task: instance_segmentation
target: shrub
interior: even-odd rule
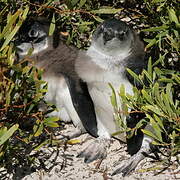
[[[24,164],[32,163],[34,158],[30,156],[30,153],[35,150],[38,150],[42,145],[47,144],[51,141],[50,135],[48,133],[48,127],[58,127],[58,124],[56,122],[58,119],[54,117],[50,118],[45,118],[46,112],[42,112],[38,110],[38,106],[41,101],[43,101],[43,97],[47,90],[47,86],[45,82],[41,79],[42,72],[36,68],[32,66],[27,66],[28,62],[28,58],[18,62],[15,57],[15,49],[13,45],[13,39],[25,19],[26,19],[29,9],[28,5],[24,8],[20,8],[17,10],[8,11],[11,9],[6,6],[3,7],[1,6],[2,9],[0,15],[1,26],[0,29],[0,41],[1,39],[0,48],[0,117],[0,167],[4,167],[10,170],[12,166],[16,166],[19,164],[23,165]],[[48,111],[54,110],[52,106],[48,106]]]
[[[154,17],[150,19],[143,17],[142,21],[146,20],[146,25],[149,27],[141,30],[147,34],[145,39],[146,45],[147,56],[149,56],[148,65],[147,69],[143,70],[139,76],[129,69],[127,69],[128,73],[144,87],[140,91],[135,87],[133,88],[134,94],[133,96],[125,93],[124,86],[121,86],[119,93],[119,97],[123,103],[124,107],[119,114],[119,107],[117,106],[115,93],[114,92],[111,98],[116,114],[116,118],[120,126],[122,126],[122,122],[121,113],[123,112],[127,115],[130,113],[145,113],[145,117],[132,129],[123,124],[124,130],[125,131],[129,132],[129,137],[136,132],[140,128],[143,133],[153,138],[152,144],[160,146],[164,148],[166,153],[164,153],[165,157],[162,161],[167,161],[169,166],[174,155],[179,163],[178,156],[180,149],[180,70],[179,72],[180,63],[178,58],[179,54],[179,32],[180,24],[178,18],[178,12],[175,5],[176,1],[145,1],[146,8],[148,16]],[[144,124],[150,125],[151,129],[143,129]],[[132,112],[128,112],[128,109],[132,109]]]
[[[56,27],[64,38],[67,44],[72,44],[80,48],[86,48],[89,44],[90,37],[97,24],[104,20],[115,16],[120,19],[128,16],[130,20],[129,24],[135,24],[135,29],[140,29],[146,44],[147,57],[150,57],[147,70],[144,70],[139,76],[130,70],[127,70],[134,78],[142,84],[143,89],[139,90],[134,86],[134,96],[126,95],[122,85],[119,94],[121,99],[126,105],[123,110],[128,114],[127,109],[130,108],[138,112],[142,112],[146,114],[145,122],[150,123],[154,131],[141,130],[146,134],[150,136],[154,139],[153,144],[165,147],[168,151],[168,159],[177,154],[180,148],[179,132],[180,128],[179,110],[179,85],[180,81],[179,70],[179,62],[178,58],[179,52],[179,23],[178,4],[177,0],[172,0],[168,1],[164,0],[155,0],[151,1],[147,0],[134,1],[125,0],[125,2],[117,0],[109,1],[85,0],[61,1],[51,0],[27,1],[2,0],[0,3],[0,100],[0,166],[9,169],[11,165],[15,166],[25,164],[31,165],[36,156],[29,154],[34,150],[38,150],[41,146],[53,143],[51,133],[48,127],[57,127],[57,117],[46,118],[47,113],[54,110],[54,106],[48,106],[47,112],[42,112],[37,109],[40,102],[44,101],[43,97],[47,90],[46,83],[41,80],[42,72],[33,66],[27,66],[29,60],[25,59],[18,63],[15,58],[15,49],[13,45],[13,40],[20,27],[25,20],[32,17],[43,16],[47,17],[51,22],[49,34],[52,34]],[[124,125],[125,130],[134,133],[137,129],[142,127],[144,120],[141,120],[134,129],[129,129]],[[115,101],[117,97],[113,93],[112,100],[116,112],[116,116],[119,121],[121,120]]]

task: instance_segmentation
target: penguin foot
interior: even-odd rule
[[[79,158],[84,158],[84,162],[87,163],[89,163],[93,161],[98,159],[102,159],[106,158],[107,154],[107,149],[109,148],[110,144],[110,139],[100,138],[98,138],[93,142],[85,149],[76,156]]]
[[[122,165],[112,173],[112,177],[113,176],[117,174],[122,173],[122,175],[123,177],[129,175],[137,166],[140,162],[141,161],[145,158],[148,153],[149,155],[149,149],[145,149],[143,148],[141,149],[129,159],[128,160],[127,162]]]
[[[84,131],[83,133],[80,129],[76,128],[75,128],[73,132],[69,132],[66,136],[66,134],[61,134],[61,137],[57,139],[61,140],[66,141],[67,141],[72,139],[78,137],[84,133]]]

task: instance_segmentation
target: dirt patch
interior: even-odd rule
[[[58,149],[53,147],[47,148],[42,148],[42,158],[39,158],[39,167],[36,172],[32,172],[28,167],[19,167],[15,176],[9,174],[7,179],[28,180],[80,180],[84,179],[91,180],[117,180],[121,179],[126,180],[162,180],[167,180],[180,179],[180,166],[178,169],[176,163],[172,164],[169,168],[159,174],[157,173],[161,171],[157,167],[161,168],[160,162],[155,162],[149,158],[144,159],[130,175],[126,177],[124,177],[120,174],[111,177],[112,172],[119,166],[123,163],[128,160],[129,156],[126,151],[126,144],[120,144],[117,140],[113,140],[110,148],[108,154],[107,158],[102,161],[96,161],[89,164],[84,163],[83,159],[76,157],[78,153],[88,146],[93,139],[92,137],[87,134],[85,134],[76,139],[81,141],[77,144],[64,146],[60,146]],[[75,128],[71,125],[67,125],[66,131],[65,129],[64,132],[67,133]]]

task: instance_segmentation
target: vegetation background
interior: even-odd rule
[[[125,20],[137,30],[145,44],[146,56],[148,63],[147,69],[143,71],[141,75],[137,75],[129,69],[127,70],[135,80],[142,84],[141,91],[134,87],[134,97],[125,93],[122,85],[117,98],[112,90],[112,104],[116,113],[118,124],[122,126],[119,109],[115,99],[120,98],[125,104],[123,112],[127,114],[127,108],[132,108],[136,112],[143,112],[147,116],[132,129],[128,129],[125,125],[123,129],[131,134],[136,133],[137,129],[141,129],[144,123],[149,123],[153,127],[153,132],[142,129],[143,133],[154,138],[153,144],[161,147],[163,155],[162,163],[167,167],[172,163],[172,157],[176,157],[176,161],[180,163],[178,155],[180,151],[180,76],[179,46],[180,11],[178,0],[118,0],[108,1],[104,0],[100,1],[94,0],[67,0],[63,1],[53,0],[41,0],[37,1],[23,0],[1,0],[0,3],[0,167],[6,168],[9,173],[14,173],[14,167],[27,165],[31,167],[38,155],[42,146],[58,146],[62,143],[56,140],[54,134],[54,129],[60,130],[64,124],[56,117],[48,118],[47,114],[55,109],[55,106],[47,103],[48,107],[47,112],[42,112],[38,110],[38,106],[41,101],[44,101],[43,97],[47,90],[47,84],[41,78],[42,72],[33,66],[27,66],[29,59],[25,59],[21,62],[17,62],[15,54],[15,49],[13,41],[19,29],[24,22],[29,19],[44,16],[48,18],[51,23],[49,34],[51,36],[56,28],[63,38],[65,43],[73,45],[81,49],[86,49],[89,45],[92,33],[99,23],[106,19],[114,17]]]

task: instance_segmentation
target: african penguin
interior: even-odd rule
[[[126,23],[116,19],[111,19],[105,21],[97,27],[93,35],[91,45],[87,51],[81,51],[78,55],[75,65],[76,71],[82,80],[87,83],[89,92],[94,104],[96,116],[98,132],[98,138],[83,151],[79,155],[78,157],[84,157],[86,162],[91,162],[96,159],[104,158],[107,154],[107,149],[110,145],[110,141],[112,134],[120,130],[114,118],[114,112],[110,97],[112,93],[109,83],[114,87],[118,98],[119,87],[123,84],[127,93],[133,95],[133,84],[139,87],[139,84],[132,79],[126,72],[126,68],[129,68],[138,74],[139,74],[146,65],[144,58],[144,46],[135,32]],[[141,160],[145,158],[144,154],[150,152],[150,143],[152,140],[148,137],[142,136],[140,137],[136,137],[132,141],[128,140],[128,145],[132,158],[124,165],[113,173],[113,175],[122,172],[125,176],[134,169]],[[127,125],[132,124],[134,119],[133,116],[127,118],[123,116],[124,122],[125,124],[127,119]],[[122,133],[118,137],[121,141],[126,142],[126,134]],[[139,145],[138,149],[135,144],[131,146],[133,141]],[[119,107],[123,107],[119,99],[118,103]]]
[[[53,112],[52,115],[59,116],[62,120],[67,121],[72,120],[74,125],[77,127],[77,132],[70,135],[70,138],[77,136],[86,131],[97,138],[94,143],[91,144],[78,156],[85,157],[85,162],[90,162],[96,159],[106,157],[106,151],[110,144],[111,134],[119,129],[118,128],[113,117],[113,109],[110,100],[111,90],[108,85],[108,82],[112,84],[117,92],[121,84],[124,84],[128,93],[132,94],[132,83],[138,84],[126,73],[125,68],[128,67],[138,73],[140,73],[145,64],[143,60],[144,54],[143,45],[136,34],[124,23],[120,21],[112,19],[105,22],[98,27],[93,36],[92,44],[91,45],[87,52],[78,52],[77,49],[67,46],[60,41],[58,44],[54,43],[53,37],[47,36],[49,27],[48,25],[42,21],[33,22],[23,28],[16,43],[18,56],[22,58],[27,54],[30,48],[34,49],[31,59],[35,59],[37,67],[44,69],[43,79],[48,82],[48,92],[46,95],[46,100],[56,104],[57,108],[61,108],[59,112]],[[149,145],[151,141],[148,137],[144,137],[140,150],[130,154],[134,154],[129,162],[120,168],[115,173],[121,172],[125,175],[132,171],[136,166],[144,157],[144,152],[146,153],[150,152]],[[123,141],[126,141],[125,133],[119,138]],[[133,117],[129,117],[127,122],[132,119],[133,121]],[[139,138],[137,139],[139,144]]]
[[[80,79],[75,71],[75,59],[77,58],[78,52],[77,48],[70,47],[64,44],[60,39],[55,36],[48,36],[49,28],[49,23],[43,19],[38,20],[34,20],[24,23],[19,32],[18,37],[15,42],[17,50],[17,56],[21,59],[27,56],[29,49],[34,49],[30,57],[30,58],[35,61],[35,66],[43,69],[43,80],[47,81],[48,85],[48,91],[45,96],[45,101],[55,104],[59,111],[54,111],[49,115],[61,117],[59,118],[66,122],[72,121],[76,128],[75,132],[68,136],[71,138],[78,136],[82,133],[87,132],[96,137],[97,137],[97,131],[96,118],[93,103],[88,92],[86,84]]]

